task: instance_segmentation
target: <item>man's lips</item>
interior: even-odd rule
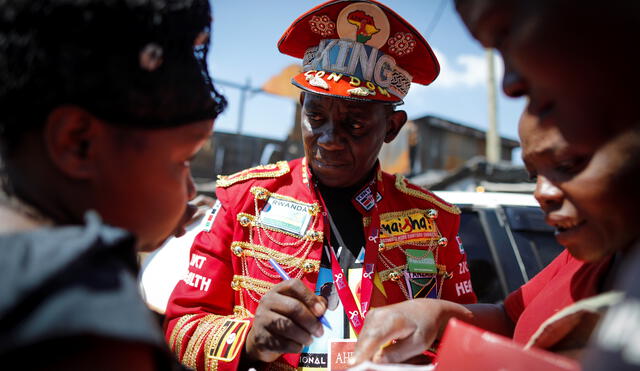
[[[314,158],[314,162],[321,167],[328,168],[337,168],[346,167],[350,164],[348,162],[336,160],[330,160]]]

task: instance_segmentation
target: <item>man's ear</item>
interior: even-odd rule
[[[391,142],[398,134],[401,129],[407,121],[407,115],[405,111],[399,110],[401,111],[395,111],[390,114],[387,118],[387,131],[385,137],[385,143]]]
[[[305,93],[303,90],[300,94],[299,98],[299,102],[301,106],[304,106],[305,94]]]
[[[105,135],[101,124],[98,119],[83,109],[75,106],[61,106],[54,109],[47,118],[43,132],[46,149],[52,161],[63,174],[75,179],[88,179],[94,176],[96,171],[95,162],[95,153],[96,141],[100,135]]]

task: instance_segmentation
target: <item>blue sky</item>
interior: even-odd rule
[[[410,119],[432,114],[481,129],[487,128],[487,105],[486,72],[484,50],[467,32],[455,11],[451,0],[381,0],[407,20],[422,33],[435,51],[441,64],[441,73],[437,80],[429,86],[413,85],[402,107],[408,114]],[[278,53],[276,44],[282,34],[292,21],[306,11],[322,2],[306,0],[212,0],[214,15],[213,34],[209,65],[212,77],[243,84],[250,78],[252,86],[259,87],[287,66],[300,60]],[[247,99],[242,134],[283,139],[293,126],[294,102],[290,99],[264,94],[254,94]],[[505,97],[498,85],[498,121],[501,135],[517,139],[516,123],[525,105],[524,99],[513,99]],[[237,131],[240,95],[238,90],[229,87],[219,86],[229,101],[229,107],[216,121],[216,130],[230,132]],[[502,65],[500,60],[496,65],[498,79],[502,74]]]

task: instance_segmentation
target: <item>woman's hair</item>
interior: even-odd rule
[[[4,157],[20,144],[21,134],[41,127],[52,110],[61,105],[75,105],[114,125],[150,129],[176,126],[207,119],[214,119],[226,107],[226,100],[214,88],[207,69],[208,36],[211,20],[209,0],[0,0],[0,148]]]

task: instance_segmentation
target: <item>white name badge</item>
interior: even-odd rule
[[[294,234],[300,237],[304,236],[309,225],[311,218],[310,210],[312,205],[293,201],[280,199],[272,195],[267,201],[264,207],[261,211],[258,219],[260,223],[266,226]]]

